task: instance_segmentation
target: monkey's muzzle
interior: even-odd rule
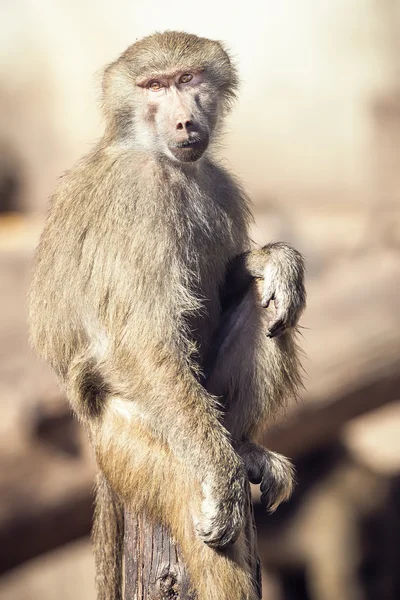
[[[169,149],[173,156],[178,160],[182,162],[193,162],[199,159],[203,154],[208,146],[209,140],[208,136],[201,137],[190,138],[181,142],[175,144],[169,145]]]

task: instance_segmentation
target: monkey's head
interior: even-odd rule
[[[236,92],[238,82],[236,72],[227,53],[219,42],[180,32],[167,31],[146,37],[129,47],[118,60],[107,67],[103,82],[103,103],[107,124],[106,135],[109,143],[115,142],[184,162],[194,162],[201,157],[209,145],[222,118],[229,109]]]

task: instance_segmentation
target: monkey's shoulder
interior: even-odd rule
[[[216,252],[216,246],[230,257],[246,248],[248,237],[248,224],[251,217],[246,196],[242,188],[233,175],[221,165],[205,159],[201,169],[183,171],[170,164],[149,160],[139,153],[94,151],[81,159],[71,170],[61,177],[51,202],[47,224],[45,229],[56,244],[58,253],[70,252],[79,245],[79,256],[83,252],[82,248],[99,248],[106,246],[126,256],[138,255],[142,252],[149,256],[156,256],[161,243],[164,248],[167,240],[169,253],[179,251],[179,247],[193,248],[194,238],[205,256],[212,241],[212,249]]]
[[[204,164],[205,179],[211,194],[215,202],[219,203],[228,214],[237,222],[243,222],[243,226],[247,226],[253,219],[251,211],[251,202],[240,181],[230,170],[221,163],[213,160],[205,159]]]

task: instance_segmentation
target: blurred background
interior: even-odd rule
[[[48,199],[59,175],[92,146],[103,132],[98,103],[102,67],[137,39],[156,30],[180,29],[226,42],[238,64],[242,81],[240,99],[228,123],[223,149],[226,163],[240,176],[254,203],[255,241],[285,240],[304,252],[307,262],[308,308],[302,320],[306,388],[299,404],[290,407],[286,417],[265,434],[268,445],[294,458],[298,483],[294,498],[271,518],[255,503],[264,585],[264,600],[395,600],[400,598],[400,15],[399,0],[280,0],[260,0],[238,4],[203,0],[199,5],[182,1],[88,0],[15,0],[0,4],[0,600],[94,600],[94,568],[89,539],[92,514],[93,462],[84,436],[73,419],[51,373],[29,350],[26,320],[26,296],[32,255],[43,223]]]

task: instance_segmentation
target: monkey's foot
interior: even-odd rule
[[[295,480],[294,477],[294,468],[290,460],[282,455],[264,448],[251,442],[242,442],[235,445],[238,452],[244,461],[248,474],[249,480],[254,484],[260,484],[261,496],[261,501],[266,507],[269,512],[273,513],[281,503],[288,500],[292,493]]]
[[[218,485],[212,484],[208,482],[203,483],[202,487],[203,493],[203,499],[201,507],[201,516],[199,520],[196,524],[197,533],[206,544],[215,548],[222,549],[235,542],[243,528],[246,515],[248,493],[247,489],[247,477],[242,464],[234,474],[230,476],[228,482],[220,480]]]

